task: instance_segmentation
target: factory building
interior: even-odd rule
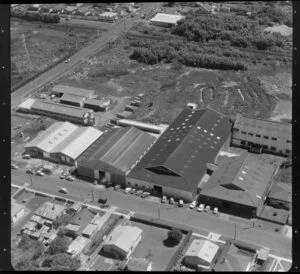
[[[247,218],[259,216],[263,208],[264,203],[272,185],[272,179],[276,171],[276,167],[267,163],[248,153],[245,152],[241,155],[233,159],[226,159],[212,175],[202,188],[199,197],[200,202],[213,207],[218,207],[221,212],[223,212],[234,215],[238,215]]]
[[[120,128],[114,129],[110,132],[106,133],[87,149],[78,160],[78,173],[81,175],[97,179],[102,179],[105,175],[110,182],[118,184],[125,184],[125,177],[130,171],[140,160],[156,140],[154,137],[133,127],[127,127],[125,128]]]
[[[151,24],[158,26],[167,27],[172,27],[177,25],[178,21],[179,21],[185,18],[185,16],[172,14],[157,13],[152,19],[150,19]]]
[[[92,97],[94,94],[94,90],[90,90],[86,89],[73,87],[64,85],[54,85],[52,89],[52,93],[60,97],[64,94],[69,94],[73,95],[82,96],[88,98],[92,98]]]
[[[91,126],[95,124],[95,117],[92,110],[90,110],[78,107],[60,104],[61,103],[55,103],[51,101],[39,100],[35,99],[33,103],[28,104],[30,108],[27,112],[40,115],[44,115],[50,117],[60,120],[69,121],[74,123],[81,124],[87,126]]]
[[[253,117],[238,115],[233,128],[232,139],[232,145],[247,148],[254,152],[269,152],[282,155],[287,156],[291,154],[292,144],[292,125],[287,123],[283,123],[274,121],[265,120]]]
[[[127,177],[126,182],[127,186],[132,186],[140,188],[149,188],[158,195],[165,195],[191,202],[198,193],[198,186],[202,179],[207,173],[211,174],[214,168],[216,159],[220,151],[229,145],[231,129],[231,124],[228,117],[210,109],[193,110],[186,108],[180,114],[159,138],[149,151],[131,172]]]
[[[39,158],[44,158],[57,163],[62,163],[70,165],[76,165],[76,162],[79,156],[100,137],[104,133],[92,127],[79,127],[75,125],[68,122],[57,122],[52,125],[46,130],[41,133],[37,137],[27,144],[25,145],[25,149],[26,153]]]
[[[60,102],[60,103],[69,105],[79,107],[83,107],[83,106],[85,102],[86,98],[82,96],[80,96],[69,94],[65,94],[61,97]]]

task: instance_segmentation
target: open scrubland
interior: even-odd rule
[[[275,7],[265,4],[247,6],[238,4],[230,13],[220,12],[214,15],[209,14],[201,8],[193,8],[177,26],[169,29],[152,26],[146,20],[140,20],[133,29],[100,52],[83,62],[83,66],[76,70],[74,74],[62,78],[56,82],[73,86],[94,89],[99,97],[111,96],[115,98],[133,97],[140,93],[145,93],[142,104],[130,118],[156,123],[170,123],[188,102],[195,102],[201,107],[210,107],[227,115],[234,116],[239,113],[277,120],[291,119],[291,36],[283,36],[279,33],[265,33],[264,29],[268,26],[284,23],[290,25],[290,15],[283,10],[278,11],[281,7]],[[247,9],[253,11],[251,16],[244,14]],[[262,13],[266,14],[267,21],[262,18]],[[178,6],[178,10],[188,7]],[[166,6],[164,12],[169,12]]]
[[[39,22],[30,22],[15,18],[11,18],[11,86],[13,91],[18,87],[52,66],[73,54],[77,51],[96,39],[104,30],[99,30],[98,32],[94,29],[74,27],[70,27],[57,24],[50,24]]]

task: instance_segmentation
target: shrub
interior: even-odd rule
[[[168,231],[168,239],[173,243],[176,245],[179,244],[183,236],[181,231],[180,230],[176,228],[172,228],[172,229]]]
[[[48,249],[48,253],[50,254],[54,254],[63,253],[67,251],[68,247],[68,242],[66,238],[64,237],[57,236],[50,244]]]

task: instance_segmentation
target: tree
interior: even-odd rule
[[[53,268],[58,267],[68,268],[68,270],[74,271],[78,269],[80,266],[80,259],[76,257],[71,257],[70,255],[62,253],[52,256],[51,268],[53,271]]]
[[[181,231],[180,230],[176,228],[172,228],[169,232],[168,230],[168,240],[173,243],[177,245],[181,240],[183,236]]]
[[[54,254],[63,253],[67,251],[68,247],[68,242],[66,238],[64,237],[57,236],[54,240],[50,243],[48,251],[49,254]]]

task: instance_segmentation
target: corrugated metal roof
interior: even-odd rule
[[[284,183],[274,182],[269,194],[268,197],[272,199],[275,199],[287,202],[291,202],[291,185]]]
[[[240,157],[224,160],[223,164],[212,175],[208,182],[203,187],[200,193],[200,196],[207,196],[241,204],[257,207],[263,198],[264,193],[273,176],[276,167],[268,164],[254,156],[245,152]]]
[[[59,144],[69,136],[79,127],[75,125],[68,122],[58,122],[53,124],[47,129],[41,133],[34,139],[32,141],[25,145],[25,148],[32,147],[37,147],[42,150],[49,153]]]
[[[63,105],[59,103],[55,103],[50,101],[40,100],[36,100],[33,104],[31,108],[32,110],[43,111],[50,111],[57,114],[70,115],[76,117],[83,117],[85,113],[89,112],[93,112],[90,110],[78,107],[67,105]]]
[[[235,123],[234,126],[235,129],[239,129],[241,131],[249,132],[254,134],[258,134],[262,135],[269,136],[276,138],[279,140],[291,140],[292,136],[292,125],[287,123],[283,123],[275,121],[266,120],[254,117],[238,115]]]
[[[120,249],[128,253],[133,245],[141,234],[142,234],[142,230],[140,228],[133,226],[123,226],[119,225],[121,226],[117,226],[107,238],[105,245],[112,245],[116,246]]]
[[[94,90],[90,90],[86,89],[73,87],[64,85],[55,85],[52,89],[53,92],[68,94],[71,94],[80,96],[84,96],[89,97],[94,94]]]
[[[217,244],[213,243],[208,240],[200,239],[194,239],[191,244],[187,250],[185,254],[185,256],[197,257],[206,262],[210,264],[216,255],[219,249],[219,247]]]
[[[75,159],[79,156],[103,134],[104,133],[92,127],[80,127],[71,134],[65,139],[56,147],[50,152],[55,153],[61,153],[73,159]]]
[[[153,146],[132,171],[128,177],[149,181],[155,184],[189,191],[193,191],[198,185],[201,179],[206,172],[207,167],[207,163],[213,163],[215,158],[230,135],[231,131],[231,124],[228,117],[210,109],[196,110],[184,109],[168,128],[164,132]],[[176,173],[181,177],[173,176],[161,175],[150,171],[146,168],[156,167],[162,166]]]
[[[152,19],[149,20],[152,22],[159,22],[175,24],[180,20],[184,18],[185,18],[185,16],[172,14],[157,13]]]
[[[60,101],[65,101],[75,103],[81,103],[84,98],[85,98],[84,96],[80,96],[71,94],[64,94],[60,99]]]
[[[37,147],[43,151],[50,153],[61,153],[73,159],[75,159],[81,154],[94,142],[104,133],[92,127],[79,127],[75,125],[68,122],[57,122],[52,125],[46,130],[40,134],[34,139],[25,146],[26,148],[31,147]]]
[[[18,104],[18,108],[26,109],[30,110],[31,108],[31,107],[35,101],[37,99],[30,98],[24,101],[19,105]]]
[[[88,148],[84,154],[78,159],[78,165],[88,166],[93,169],[101,169],[103,165],[102,162],[112,166],[126,173],[138,159],[146,149],[150,147],[153,142],[156,141],[154,137],[136,128],[132,127],[127,127],[125,128],[120,128],[112,130],[109,134],[105,134],[103,138],[99,138],[92,146]]]

